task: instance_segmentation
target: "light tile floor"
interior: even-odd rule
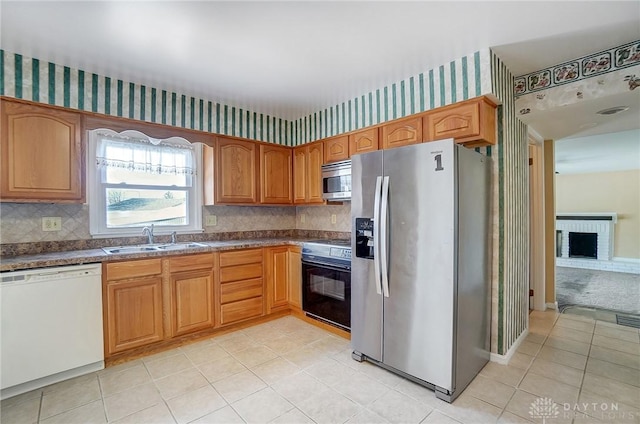
[[[532,415],[532,404],[538,402],[537,414],[549,423],[640,423],[640,334],[638,330],[575,316],[533,312],[530,317],[530,332],[507,367],[490,362],[453,405],[437,400],[433,392],[370,364],[356,362],[350,358],[349,342],[293,317],[288,317],[143,358],[8,399],[2,402],[1,420],[3,424],[24,423],[249,423],[497,423],[544,422]],[[540,404],[540,397],[549,399],[547,404]]]

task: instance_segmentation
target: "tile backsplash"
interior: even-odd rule
[[[302,230],[315,230],[339,232],[347,232],[351,231],[350,216],[350,203],[344,205],[285,207],[217,206],[203,207],[203,222],[206,222],[207,216],[216,215],[216,226],[204,226],[205,233],[218,233],[244,231],[283,230],[297,229]],[[0,208],[0,244],[79,240],[91,239],[89,232],[89,212],[88,205],[1,203]],[[46,232],[42,230],[42,217],[61,217],[61,231]],[[335,224],[331,222],[332,214],[336,216]],[[305,223],[301,223],[303,214]]]
[[[350,202],[346,202],[341,205],[303,206],[297,207],[295,228],[301,230],[321,230],[326,231],[351,232]],[[332,215],[335,215],[335,223],[332,223]]]

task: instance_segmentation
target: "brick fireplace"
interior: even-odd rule
[[[586,213],[556,214],[556,266],[591,269],[633,273],[640,273],[640,264],[632,263],[614,260],[613,253],[614,227],[617,221],[617,213],[598,213],[594,214]]]

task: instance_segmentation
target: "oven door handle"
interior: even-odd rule
[[[325,263],[306,260],[302,260],[301,263],[303,265],[308,265],[322,267],[326,269],[328,269],[345,272],[350,272],[352,267],[348,266],[342,266],[334,264],[329,264]]]

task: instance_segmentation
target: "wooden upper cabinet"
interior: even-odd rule
[[[425,139],[429,141],[452,138],[458,143],[463,143],[468,146],[476,146],[496,143],[496,119],[495,115],[496,105],[484,96],[474,99],[443,107],[428,113],[424,116],[425,134]]]
[[[305,146],[300,146],[293,149],[293,203],[307,203],[307,174],[308,148]]]
[[[261,173],[260,186],[260,202],[266,204],[292,204],[292,152],[290,148],[276,145],[268,145],[260,144]]]
[[[323,140],[324,148],[324,163],[330,163],[330,162],[346,160],[349,158],[349,137],[345,135],[345,136],[334,137],[327,139]]]
[[[381,145],[383,149],[392,148],[419,143],[423,141],[422,117],[412,117],[391,122],[381,126]]]
[[[81,138],[81,115],[77,113],[5,100],[0,100],[1,116],[1,170],[0,201],[82,203],[85,199],[84,150]]]
[[[216,145],[215,170],[215,202],[219,204],[249,204],[258,202],[258,181],[257,176],[259,171],[257,158],[258,154],[258,148],[256,143],[248,141],[218,137]]]
[[[323,154],[322,143],[315,143],[308,146],[307,179],[307,203],[323,203],[322,171],[321,167],[323,163]]]
[[[312,144],[295,147],[293,153],[293,174],[294,182],[293,186],[294,190],[293,199],[294,203],[299,204],[317,204],[325,202],[322,196],[322,172],[321,167],[323,163],[323,143],[317,142]]]
[[[362,153],[378,150],[379,142],[379,132],[377,127],[365,129],[349,135],[349,156]]]

